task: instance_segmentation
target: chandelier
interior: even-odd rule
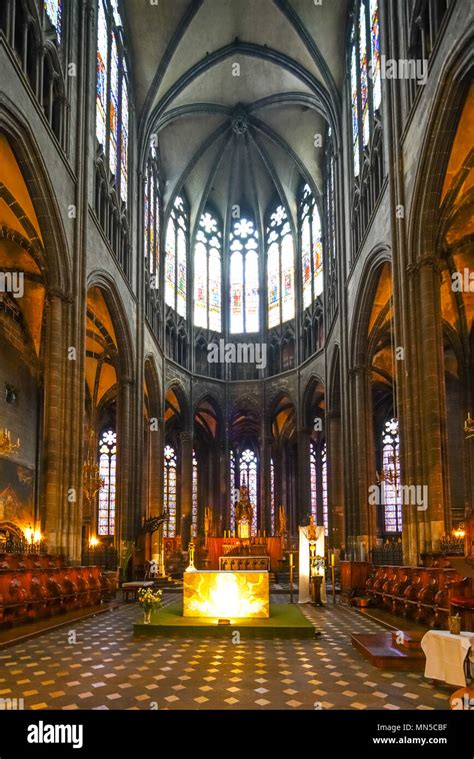
[[[11,439],[11,434],[9,429],[4,428],[0,435],[0,454],[5,455],[15,453],[19,450],[21,446],[19,437],[16,443],[13,443]]]
[[[94,453],[94,432],[91,428],[89,435],[89,442],[87,458],[83,465],[83,490],[84,496],[90,504],[92,504],[97,494],[105,485],[105,481],[100,475],[99,465],[97,463]]]

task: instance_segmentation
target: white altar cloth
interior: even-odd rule
[[[451,685],[466,686],[466,681],[464,669],[465,658],[470,654],[471,666],[474,666],[474,632],[462,632],[458,635],[453,635],[449,631],[435,630],[429,630],[422,639],[421,646],[426,658],[425,677],[446,682]]]

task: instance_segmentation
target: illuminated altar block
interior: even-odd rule
[[[209,571],[185,572],[183,576],[183,617],[199,617],[232,620],[246,618],[269,618],[269,572],[251,571]]]

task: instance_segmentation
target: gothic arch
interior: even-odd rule
[[[355,300],[355,304],[351,319],[349,343],[351,347],[350,363],[354,367],[366,364],[368,359],[367,353],[368,341],[368,326],[381,271],[385,263],[391,264],[391,255],[388,246],[381,244],[374,248],[367,258],[361,273],[359,289]]]
[[[72,287],[72,263],[65,231],[57,199],[52,187],[42,155],[30,127],[14,104],[3,95],[0,98],[0,132],[4,133],[16,157],[23,177],[28,186],[43,238],[44,274],[47,288],[63,293],[68,297]]]

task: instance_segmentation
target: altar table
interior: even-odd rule
[[[453,635],[449,631],[439,630],[429,630],[421,640],[421,647],[426,656],[425,677],[431,679],[443,681],[451,685],[466,686],[466,679],[464,667],[466,659],[469,655],[471,669],[474,665],[474,632],[462,632],[458,635]]]

